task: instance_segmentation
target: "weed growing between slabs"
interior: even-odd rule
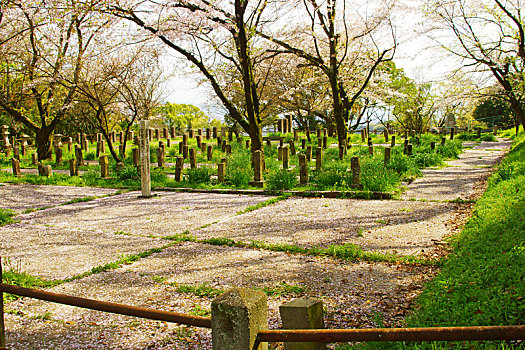
[[[406,322],[409,327],[515,325],[524,324],[525,314],[525,137],[523,133],[515,139],[514,147],[489,180],[489,186],[486,192],[476,203],[473,216],[460,234],[451,241],[453,251],[445,260],[441,271],[424,289],[417,301],[417,308]],[[381,349],[525,349],[525,342],[488,342],[436,343],[429,344],[400,343],[372,344],[363,345],[366,348]],[[351,349],[347,345],[337,349]]]
[[[16,216],[16,212],[15,212],[12,210],[8,209],[4,209],[0,208],[0,226],[7,225],[15,222],[15,220],[13,220],[13,217]]]

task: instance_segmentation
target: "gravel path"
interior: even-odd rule
[[[17,216],[18,223],[0,227],[0,244],[2,255],[32,274],[52,279],[68,277],[117,259],[123,254],[135,254],[148,249],[162,247],[161,251],[128,265],[57,286],[53,291],[96,299],[187,313],[202,313],[209,309],[212,298],[183,293],[177,290],[177,284],[205,285],[224,290],[235,286],[277,288],[284,283],[304,288],[301,294],[287,293],[269,296],[269,328],[279,327],[278,307],[281,303],[302,296],[322,299],[326,308],[325,323],[330,328],[376,327],[378,318],[387,326],[400,325],[413,297],[419,293],[421,284],[435,273],[434,268],[411,265],[343,261],[326,257],[315,257],[256,249],[219,246],[188,242],[166,246],[170,242],[159,238],[188,231],[197,238],[228,238],[248,242],[253,240],[306,247],[351,243],[372,251],[429,257],[440,253],[443,238],[456,232],[468,217],[470,205],[440,201],[475,197],[479,191],[478,182],[486,178],[491,166],[504,154],[509,142],[473,144],[461,157],[444,168],[425,170],[425,176],[409,185],[402,200],[382,201],[305,198],[292,198],[238,216],[239,211],[271,197],[194,193],[162,193],[151,199],[140,199],[135,191],[82,203],[64,205]],[[8,345],[12,349],[210,349],[210,334],[207,330],[90,311],[25,298],[7,304],[6,318]],[[93,189],[45,186],[0,186],[2,205],[21,211],[25,209],[56,205],[88,194]]]
[[[476,183],[485,179],[488,173],[488,169],[495,165],[510,149],[511,141],[505,140],[501,140],[498,142],[484,142],[480,143],[470,142],[465,142],[463,147],[473,147],[465,149],[464,153],[460,154],[459,159],[448,161],[446,167],[437,169],[426,169],[422,171],[423,177],[418,178],[408,186],[408,190],[403,195],[403,199],[434,200],[442,200],[469,199]]]

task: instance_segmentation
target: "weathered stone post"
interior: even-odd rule
[[[205,136],[208,141],[210,138],[210,134],[211,130],[210,128],[206,128],[205,132]]]
[[[295,141],[293,140],[291,140],[289,141],[290,155],[294,156],[296,154]]]
[[[196,155],[196,152],[195,148],[191,147],[193,148],[189,149],[190,166],[193,170],[194,169],[197,167]]]
[[[453,126],[450,131],[450,139],[453,140],[455,135],[455,129]]]
[[[280,146],[278,148],[278,160],[281,161],[282,161],[283,157],[283,148],[284,147]]]
[[[250,149],[251,144],[251,140],[249,139],[248,138],[245,142],[245,145],[246,149]]]
[[[220,183],[224,182],[225,178],[225,163],[221,163],[223,162],[217,164],[218,168],[217,173],[218,178],[218,182]]]
[[[202,136],[198,135],[196,136],[197,146],[199,148],[201,148],[202,140]]]
[[[56,147],[55,150],[55,163],[57,167],[62,165],[63,157],[63,152],[62,148],[58,147]]]
[[[73,147],[73,141],[72,137],[68,137],[67,141],[68,147],[68,152],[71,152]]]
[[[388,143],[389,141],[389,134],[388,129],[384,129],[383,134],[384,132],[384,137],[385,143]]]
[[[183,158],[186,159],[189,157],[189,146],[187,145],[183,145]]]
[[[141,179],[141,193],[142,197],[146,198],[150,198],[152,196],[151,191],[150,161],[149,138],[148,134],[149,126],[149,120],[140,120],[139,140],[139,145],[141,165],[140,171]]]
[[[132,151],[132,158],[133,166],[138,167],[140,166],[140,152],[138,148],[133,148]]]
[[[372,157],[374,154],[374,147],[373,145],[369,145],[368,148],[369,153]]]
[[[293,138],[296,143],[299,139],[299,131],[295,129],[293,131],[293,136],[294,134]]]
[[[77,161],[75,159],[71,159],[70,158],[69,163],[70,176],[78,176],[78,172]]]
[[[184,164],[184,158],[183,158],[179,156],[176,157],[175,176],[175,181],[180,182],[182,181],[182,172]]]
[[[165,152],[163,147],[159,147],[158,149],[157,147],[157,163],[159,168],[164,168],[165,162]]]
[[[328,146],[327,141],[328,141],[328,137],[327,136],[323,136],[322,143],[323,150],[324,148],[325,150]]]
[[[359,188],[361,187],[360,182],[360,169],[359,158],[357,157],[352,157],[351,160],[351,166],[353,187],[355,188]]]
[[[14,158],[11,159],[13,175],[19,177],[17,176],[21,176],[20,163],[20,162],[18,159]]]
[[[223,140],[221,146],[222,152],[226,152],[226,147],[228,143],[227,144],[227,140]]]
[[[215,140],[217,137],[217,127],[214,126],[212,129],[212,136]]]
[[[44,176],[48,177],[52,176],[52,169],[51,165],[42,165],[42,170],[41,175]]]
[[[283,304],[279,306],[279,311],[282,322],[283,329],[324,329],[323,310],[323,304],[321,300],[307,299],[296,299],[294,300]],[[284,350],[322,350],[326,349],[326,345],[323,343],[305,342],[284,342]]]
[[[256,150],[253,155],[254,169],[254,181],[251,181],[249,184],[256,187],[263,187],[264,183],[263,178],[263,170],[262,153],[260,150]]]
[[[283,169],[288,169],[289,167],[289,148],[285,146],[285,147],[282,148],[282,153]]]
[[[384,164],[386,165],[390,162],[391,156],[391,148],[389,147],[385,147],[384,150]]]
[[[316,150],[316,171],[320,171],[322,168],[322,153],[323,151],[321,147],[317,147]]]
[[[299,162],[300,180],[300,184],[303,185],[307,184],[308,180],[308,166],[305,154],[299,154]]]
[[[86,139],[84,139],[82,143],[82,147],[85,152],[89,152],[89,141]]]
[[[101,167],[101,178],[108,178],[109,176],[109,163],[108,156],[106,155],[101,155],[99,159],[99,163]]]
[[[321,137],[320,136],[317,140],[317,147],[322,147],[323,145],[323,138]]]
[[[442,137],[441,140],[441,146],[444,146],[446,141],[445,137]]]
[[[494,124],[493,135],[497,135],[498,133],[498,127],[499,126],[495,125]]]
[[[347,151],[346,150],[346,146],[340,146],[339,149],[339,160],[343,160],[344,156],[345,155]]]
[[[201,146],[200,149],[202,154],[205,154],[207,149],[207,143],[205,142],[201,142]]]
[[[365,142],[366,140],[366,136],[365,129],[361,129],[361,134],[362,142]]]
[[[38,157],[37,153],[32,153],[32,163],[33,165],[37,165],[38,161]]]
[[[225,149],[227,155],[231,155],[232,151],[231,144],[226,144]]]
[[[169,136],[166,140],[166,146],[167,148],[171,148],[171,139]]]
[[[412,144],[408,144],[407,149],[407,155],[409,156],[413,155],[412,154],[413,145]]]
[[[14,146],[13,149],[13,157],[18,160],[20,160],[20,148],[18,146]]]
[[[207,148],[207,160],[210,161],[212,160],[213,156],[213,147],[212,145],[208,145]]]
[[[436,143],[433,141],[430,143],[430,146],[431,150],[435,150]]]
[[[253,349],[257,335],[259,331],[268,329],[267,320],[267,296],[264,292],[242,288],[236,288],[222,294],[213,300],[211,305],[212,321],[212,338],[214,350],[267,350],[269,346],[265,343],[260,344],[257,349]]]
[[[194,138],[195,134],[194,130],[192,129],[191,129],[187,132],[189,132],[189,138],[192,139]]]
[[[306,139],[302,138],[304,139],[301,139],[301,147],[303,150],[306,149]]]
[[[83,155],[83,151],[82,148],[78,145],[76,145],[75,150],[75,156],[78,166],[84,165]]]
[[[309,163],[312,159],[312,146],[307,146],[306,151],[306,158]]]
[[[173,127],[170,127],[170,132],[171,138],[175,139],[176,135],[176,131],[175,127],[171,126]]]
[[[395,147],[396,137],[397,136],[393,135],[391,137],[391,147]]]
[[[477,130],[477,138],[480,138],[481,136],[481,127],[478,127]]]
[[[217,138],[217,147],[222,147],[222,138],[223,137],[219,136]]]

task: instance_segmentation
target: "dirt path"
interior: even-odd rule
[[[260,241],[277,245],[294,245],[300,247],[325,247],[335,244],[354,244],[366,251],[432,257],[445,236],[450,235],[465,218],[465,209],[470,205],[426,200],[466,198],[474,194],[474,183],[486,176],[490,166],[502,155],[508,143],[486,143],[469,149],[450,167],[425,171],[425,177],[410,184],[403,200],[387,201],[293,198],[240,215],[239,211],[270,198],[262,196],[179,193],[160,193],[153,199],[139,199],[137,192],[116,195],[87,202],[64,205],[17,216],[18,223],[0,228],[0,246],[3,256],[32,274],[51,279],[63,279],[118,259],[124,254],[135,254],[159,247],[160,252],[113,270],[96,274],[54,287],[53,291],[96,299],[187,313],[202,314],[209,310],[212,297],[185,293],[177,287],[183,285],[203,286],[224,290],[237,286],[275,290],[268,300],[270,329],[279,327],[278,305],[297,297],[311,297],[323,300],[326,309],[325,324],[331,328],[394,326],[401,323],[412,299],[419,292],[422,282],[435,274],[433,267],[375,262],[358,262],[265,250],[211,245],[197,242],[171,243],[163,237],[184,233],[198,240],[213,238],[228,238],[243,242]],[[89,311],[25,298],[6,304],[7,344],[12,349],[210,349],[210,331]],[[81,188],[70,191],[52,186],[26,188],[7,185],[0,187],[3,194],[0,205],[18,210],[67,202],[70,198],[94,190]],[[296,292],[285,291],[282,286],[296,286]]]

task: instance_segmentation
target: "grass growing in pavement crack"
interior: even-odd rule
[[[16,212],[10,209],[1,209],[0,207],[0,226],[11,224],[15,222],[15,220],[13,220],[13,217],[17,215]]]
[[[293,195],[290,194],[284,194],[277,197],[274,197],[267,200],[248,207],[243,210],[239,211],[238,211],[236,215],[241,215],[267,206],[272,205],[289,198]]]
[[[215,238],[199,239],[192,235],[188,230],[184,232],[176,235],[163,237],[164,239],[179,243],[186,242],[192,242],[211,245],[258,249],[296,254],[315,256],[327,256],[339,259],[353,261],[367,261],[382,262],[401,263],[417,265],[437,266],[441,264],[441,260],[431,260],[416,256],[404,256],[395,254],[370,251],[364,251],[360,246],[350,243],[338,245],[331,245],[327,247],[302,247],[294,245],[284,244],[274,244],[257,241],[246,242],[238,241],[228,238]]]

